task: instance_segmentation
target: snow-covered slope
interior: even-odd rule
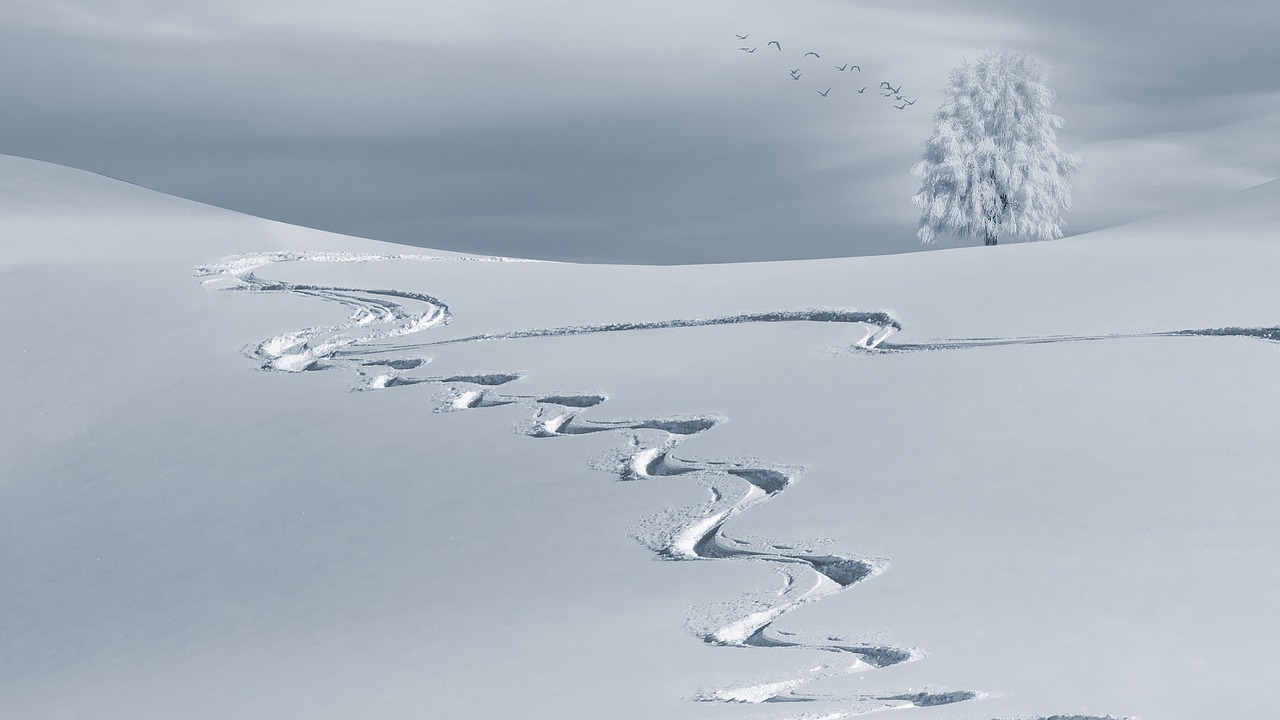
[[[1280,234],[1280,186],[1262,185],[1207,208],[1051,243],[842,260],[662,268],[533,263],[412,250],[249,218],[36,161],[0,157],[0,370],[0,716],[28,718],[843,717],[897,707],[895,718],[1260,718],[1280,713],[1271,685],[1280,588],[1274,424],[1280,290],[1271,278]]]

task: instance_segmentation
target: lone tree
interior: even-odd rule
[[[1070,207],[1070,175],[1085,164],[1079,155],[1065,153],[1057,147],[1056,131],[1064,121],[1050,111],[1057,95],[1046,85],[1047,73],[1034,57],[987,50],[973,65],[966,61],[951,72],[946,98],[934,117],[935,131],[927,142],[922,159],[912,167],[912,173],[923,181],[921,189],[911,200],[923,209],[918,234],[924,243],[933,243],[940,232],[951,232],[965,239],[983,238],[985,245],[995,245],[1001,235],[1040,240],[1062,237],[1062,211]]]

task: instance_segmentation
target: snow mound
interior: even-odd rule
[[[1280,242],[1280,180],[1274,180],[1236,192],[1205,200],[1189,207],[1078,236],[1072,239],[1097,239],[1109,241],[1143,241],[1202,243],[1219,245],[1254,242]]]

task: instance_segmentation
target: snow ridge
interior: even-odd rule
[[[718,317],[527,330],[413,344],[390,342],[451,321],[448,305],[431,295],[396,290],[335,287],[264,280],[254,272],[272,264],[298,261],[352,263],[392,260],[454,260],[431,256],[277,252],[227,258],[196,269],[196,276],[230,291],[291,294],[336,303],[352,310],[347,324],[305,328],[283,333],[244,348],[262,370],[289,373],[341,368],[358,376],[357,392],[427,384],[448,390],[438,413],[517,404],[531,408],[531,417],[517,425],[517,432],[532,438],[558,438],[606,432],[626,435],[628,445],[593,463],[624,481],[673,476],[687,477],[707,489],[708,499],[698,506],[669,508],[638,523],[633,536],[662,558],[677,561],[769,562],[783,579],[781,589],[695,610],[686,624],[704,642],[720,646],[817,650],[845,659],[785,678],[751,682],[700,692],[692,700],[719,703],[839,702],[840,711],[792,717],[838,719],[887,709],[939,707],[992,696],[979,691],[929,688],[898,692],[822,695],[802,692],[799,688],[816,680],[886,668],[925,657],[918,649],[837,637],[805,638],[773,626],[786,613],[875,577],[887,568],[888,560],[832,553],[799,544],[731,536],[724,528],[730,519],[781,494],[802,476],[802,468],[746,458],[699,459],[677,456],[674,451],[687,439],[717,427],[725,418],[713,415],[688,415],[612,420],[583,419],[580,415],[607,402],[607,394],[507,394],[504,387],[522,379],[521,373],[484,373],[438,377],[414,374],[431,358],[404,354],[425,346],[523,338],[759,322],[844,322],[861,326],[863,334],[852,346],[864,352],[900,352],[943,347],[883,344],[902,325],[889,313],[826,308],[755,313]],[[1014,343],[997,339],[948,342],[956,347]],[[1055,716],[1041,719],[1109,720],[1097,717]]]

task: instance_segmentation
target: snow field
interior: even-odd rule
[[[1275,542],[1274,375],[1276,186],[1261,186],[1209,209],[1047,244],[832,261],[690,268],[634,268],[404,257],[396,248],[243,218],[65,170],[7,159],[8,184],[29,187],[21,206],[0,205],[15,242],[3,252],[3,303],[42,311],[6,313],[0,444],[0,569],[11,581],[1,592],[0,714],[16,717],[486,717],[533,716],[843,718],[892,709],[902,719],[1266,718],[1280,709],[1266,690],[1280,589]]]

